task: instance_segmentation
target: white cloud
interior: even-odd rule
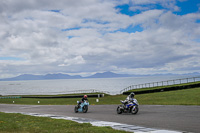
[[[151,5],[148,9],[142,9],[142,13],[131,16],[119,13],[119,10],[115,8],[118,4],[126,4],[130,1],[114,1],[94,0],[74,2],[73,0],[48,1],[18,0],[19,1],[12,0],[10,1],[1,1],[0,4],[0,47],[0,57],[17,57],[23,59],[19,61],[15,60],[0,60],[0,70],[1,75],[17,75],[23,73],[31,73],[39,74],[59,72],[68,73],[72,72],[77,73],[91,73],[101,71],[114,71],[124,73],[129,73],[146,74],[167,72],[165,73],[180,71],[190,72],[195,71],[199,68],[199,53],[200,49],[199,42],[194,40],[200,38],[200,23],[196,23],[196,20],[200,19],[199,13],[188,14],[180,16],[174,14],[170,11],[176,10],[175,0],[165,1],[155,1],[146,0],[132,1],[133,3],[131,10],[136,6],[140,7],[145,4],[153,4],[158,3],[169,10],[160,9],[152,9]],[[145,29],[140,32],[129,33],[120,31],[120,29],[125,29],[131,25],[133,27],[138,25]]]
[[[163,8],[170,9],[172,11],[178,11],[180,10],[179,7],[176,6],[176,0],[131,0],[131,3],[132,7],[130,9],[134,11],[141,10],[141,11],[146,10],[152,9],[159,5],[163,7]]]

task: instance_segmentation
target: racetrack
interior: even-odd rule
[[[13,112],[34,113],[49,114],[76,117],[87,118],[104,121],[123,123],[125,124],[142,126],[150,128],[156,128],[172,130],[180,131],[191,132],[197,133],[200,132],[200,106],[183,106],[163,105],[140,105],[138,114],[134,115],[126,113],[120,115],[116,113],[116,111],[117,105],[93,105],[89,106],[89,110],[88,113],[74,113],[74,106],[72,105],[24,105],[4,104],[0,104],[0,112]]]

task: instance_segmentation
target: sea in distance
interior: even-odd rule
[[[200,77],[200,75],[169,75],[164,75],[160,76],[146,76],[134,77],[112,78],[99,78],[77,79],[68,79],[46,80],[35,80],[13,81],[0,81],[0,95],[51,95],[64,94],[79,93],[96,92],[94,91],[104,92],[113,95],[120,94],[120,91],[127,87],[131,85],[135,85],[154,82],[158,82],[162,81],[178,79],[196,77]]]

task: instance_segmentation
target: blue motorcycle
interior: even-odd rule
[[[77,101],[77,105],[75,106],[74,111],[76,113],[81,112],[86,113],[88,110],[89,102],[86,100],[84,100],[84,102]]]
[[[138,101],[136,99],[132,99],[129,103],[126,104],[126,102],[121,100],[120,100],[122,104],[123,105],[119,105],[117,108],[117,113],[119,114],[123,113],[121,112],[128,113],[137,114],[139,110],[138,104],[139,105]]]

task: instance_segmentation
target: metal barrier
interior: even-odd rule
[[[140,84],[136,85],[132,85],[127,87],[120,91],[121,94],[124,92],[135,89],[147,88],[154,87],[165,86],[174,85],[188,83],[196,82],[200,81],[200,77],[191,77],[193,78],[188,78],[178,79],[163,81],[155,82]]]
[[[81,98],[84,96],[82,95],[69,95],[67,96],[22,96],[22,98],[40,98],[45,99],[52,98],[50,99],[55,98]],[[99,98],[100,97],[104,97],[104,94],[90,94],[86,96],[90,97],[88,98],[93,97],[98,97]]]
[[[21,98],[21,96],[3,96],[5,97],[0,97],[0,99],[14,99]]]
[[[69,94],[73,94],[82,93],[80,94],[87,93],[104,93],[109,94],[109,92],[105,91],[101,91],[93,89],[89,89],[87,90],[77,90],[64,92],[64,93]]]

